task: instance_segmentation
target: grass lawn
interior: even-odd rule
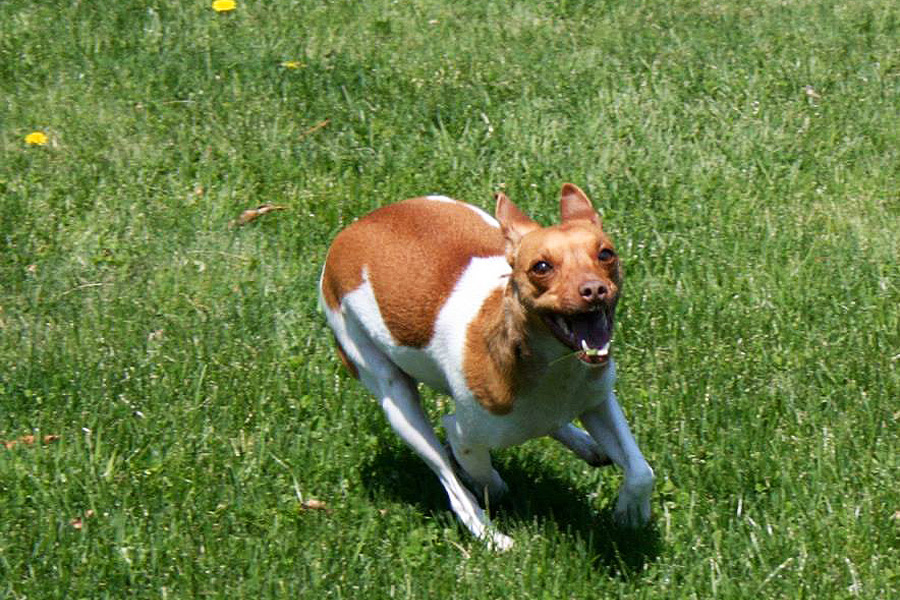
[[[0,598],[607,598],[897,598],[900,593],[900,6],[890,0],[676,0],[324,1],[238,2],[234,11],[217,13],[208,1],[0,1],[0,441]],[[518,543],[509,553],[493,554],[455,523],[437,479],[393,436],[370,395],[341,370],[316,302],[315,286],[328,241],[345,225],[376,206],[414,195],[442,192],[491,209],[491,193],[500,189],[545,224],[555,219],[559,187],[574,182],[595,200],[625,262],[626,283],[615,336],[621,403],[658,478],[652,526],[636,534],[617,530],[610,519],[620,473],[589,468],[552,441],[539,439],[495,456],[513,497],[496,509],[495,520]],[[285,207],[241,226],[232,225],[243,210],[268,202]],[[452,409],[447,398],[424,393],[432,417]]]

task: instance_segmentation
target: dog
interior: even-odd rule
[[[348,370],[378,399],[391,427],[437,475],[449,498],[451,509],[470,532],[500,551],[512,546],[513,541],[494,527],[476,497],[486,503],[502,497],[509,488],[491,464],[490,450],[509,447],[540,436],[551,436],[593,466],[615,463],[625,471],[613,517],[623,526],[640,527],[648,523],[654,474],[636,443],[614,394],[615,367],[610,344],[622,279],[621,262],[590,200],[578,186],[566,183],[560,193],[561,223],[544,228],[521,212],[503,193],[496,194],[496,219],[477,207],[441,195],[415,198],[379,208],[338,233],[328,252],[319,285],[320,304],[335,338],[337,353]],[[455,413],[442,418],[449,448],[442,445],[419,404],[418,381],[455,398]],[[578,418],[585,429],[573,425]]]

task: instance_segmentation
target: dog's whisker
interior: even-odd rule
[[[556,359],[551,360],[548,364],[550,366],[556,365],[562,361],[573,358],[578,359],[578,351],[573,351],[564,354]]]

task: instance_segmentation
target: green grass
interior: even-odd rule
[[[241,2],[231,14],[215,14],[207,2],[77,2],[4,0],[0,16],[0,440],[57,434],[56,443],[0,447],[0,597],[594,598],[895,598],[900,592],[900,102],[900,10],[889,0],[775,2],[511,0],[494,2]],[[632,535],[611,526],[610,511],[620,476],[612,470],[591,470],[551,441],[539,440],[496,455],[514,494],[494,518],[518,543],[510,553],[494,555],[456,526],[436,479],[390,432],[371,397],[340,370],[316,302],[315,286],[327,243],[341,227],[378,205],[422,193],[445,193],[490,208],[490,194],[499,188],[544,223],[554,220],[559,185],[576,182],[596,201],[626,263],[626,284],[616,336],[621,402],[659,479],[651,529]],[[241,228],[228,225],[241,211],[267,201],[289,207]],[[425,394],[433,417],[450,408],[447,399]],[[47,146],[28,146],[23,138],[34,130],[48,134]],[[302,509],[309,498],[324,501],[329,510]]]

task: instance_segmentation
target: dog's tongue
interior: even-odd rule
[[[605,313],[599,312],[585,313],[572,317],[570,320],[577,347],[581,349],[583,341],[588,348],[598,350],[604,348],[611,338],[611,331]]]

